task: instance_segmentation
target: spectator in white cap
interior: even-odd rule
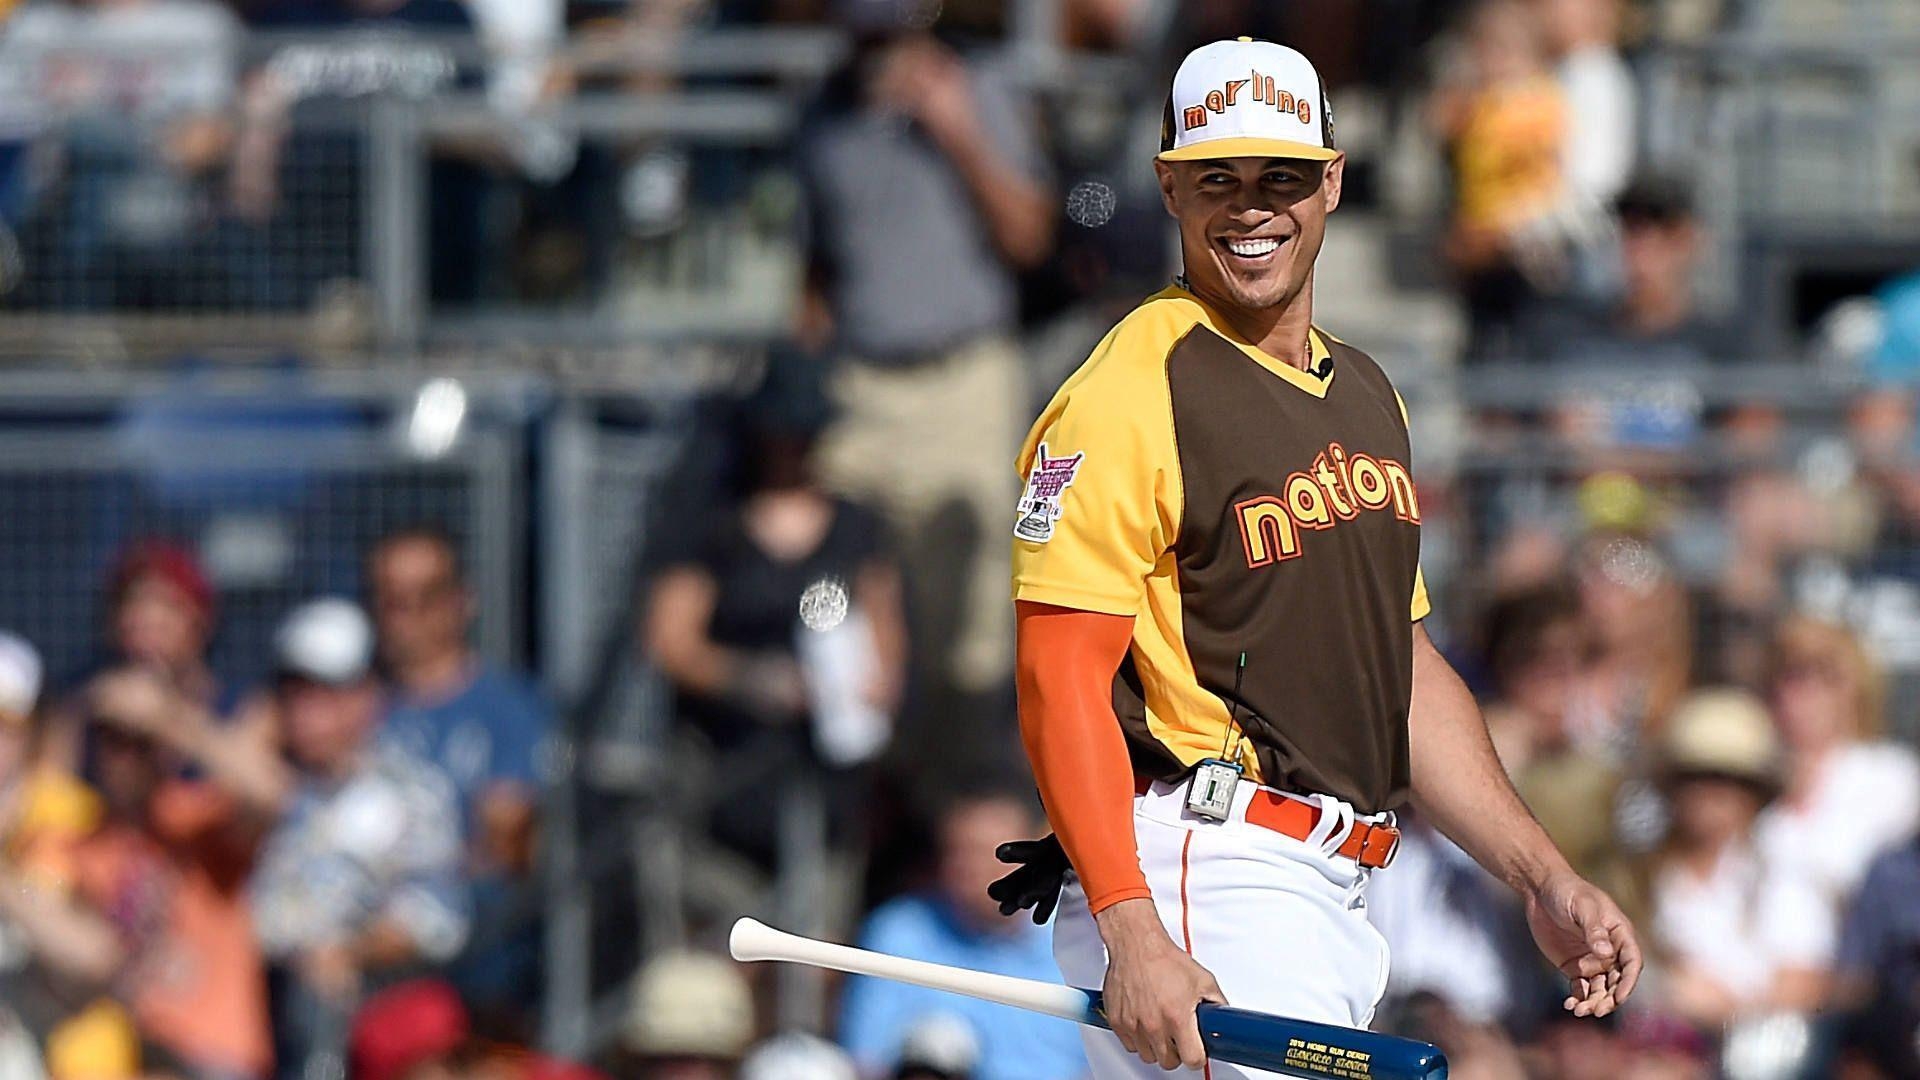
[[[764,1042],[750,1054],[741,1069],[738,1080],[858,1080],[858,1074],[851,1058],[837,1046],[815,1036],[795,1032],[778,1035]]]
[[[636,980],[629,1014],[620,1045],[628,1060],[621,1073],[655,1080],[731,1080],[756,1031],[752,994],[740,969],[726,957],[691,951],[674,951],[657,956],[647,963]]]
[[[918,1021],[907,1033],[894,1074],[894,1080],[973,1080],[981,1055],[980,1040],[973,1027],[965,1018],[949,1013],[933,1013]]]
[[[289,616],[275,635],[277,668],[273,691],[283,745],[294,776],[284,815],[266,842],[253,883],[253,907],[258,933],[274,971],[281,1067],[296,1069],[312,1054],[337,1050],[347,1016],[362,993],[455,956],[465,941],[468,925],[467,898],[460,876],[462,851],[458,807],[452,785],[437,768],[395,744],[374,738],[382,706],[381,690],[372,675],[373,629],[363,610],[346,599],[328,598],[309,602]]]

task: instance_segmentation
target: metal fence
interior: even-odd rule
[[[356,387],[319,384],[288,374],[238,379],[211,375],[137,379],[0,378],[0,558],[16,570],[0,582],[0,623],[23,631],[43,649],[55,674],[75,673],[95,655],[101,624],[101,588],[107,566],[128,541],[158,535],[200,551],[223,600],[213,659],[217,669],[243,679],[266,671],[272,625],[296,602],[318,594],[359,594],[363,553],[384,532],[419,521],[441,524],[460,542],[478,593],[477,642],[488,655],[503,662],[522,661],[527,641],[519,566],[526,553],[520,522],[526,496],[519,432],[477,416],[452,444],[423,455],[396,430],[396,416],[404,420],[412,396],[394,379]]]

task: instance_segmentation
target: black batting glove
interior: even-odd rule
[[[1043,838],[1004,843],[995,850],[996,858],[1003,863],[1012,864],[1016,867],[987,888],[989,897],[998,902],[1000,914],[1010,917],[1023,909],[1032,908],[1034,924],[1045,924],[1054,912],[1071,865],[1056,835],[1050,834]]]

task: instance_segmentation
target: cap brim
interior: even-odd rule
[[[1156,159],[1164,161],[1191,161],[1246,157],[1269,158],[1286,158],[1323,161],[1330,161],[1339,155],[1340,150],[1297,141],[1251,137],[1229,137],[1196,142],[1159,153]]]

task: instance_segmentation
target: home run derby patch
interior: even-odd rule
[[[1013,532],[1018,539],[1044,544],[1053,537],[1056,521],[1062,515],[1061,498],[1064,490],[1072,484],[1084,459],[1084,453],[1076,453],[1069,457],[1050,457],[1043,441],[1038,448],[1025,490],[1017,506],[1017,519]]]

